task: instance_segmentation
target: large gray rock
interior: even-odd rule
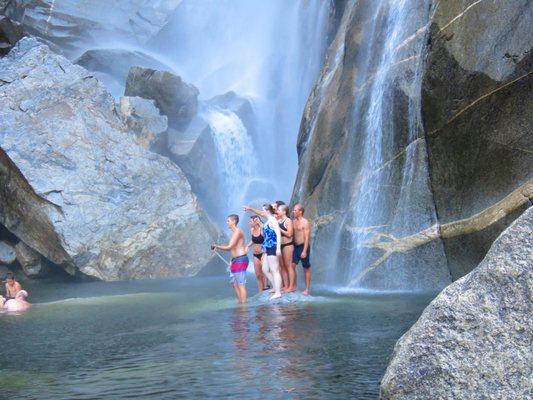
[[[533,118],[531,113],[533,102],[533,2],[526,0],[503,2],[495,1],[451,0],[438,4],[429,39],[431,43],[422,86],[422,108],[426,127],[431,185],[440,222],[446,223],[468,217],[497,202],[533,176]],[[444,241],[447,262],[454,279],[466,274],[481,261],[495,238],[523,209],[482,232]]]
[[[54,49],[64,51],[69,55],[74,54],[83,48],[102,42],[109,43],[110,39],[117,43],[145,43],[165,25],[182,0],[163,0],[155,2],[148,2],[144,0],[116,0],[108,2],[103,2],[99,0],[70,0],[66,1],[46,0],[10,0],[0,11],[9,17],[21,23],[27,32],[43,39],[53,45]]]
[[[149,55],[137,50],[129,50],[117,48],[89,49],[73,62],[79,65],[94,73],[97,78],[103,82],[108,90],[117,98],[124,93],[125,82],[130,68],[134,66],[149,67],[149,68],[169,70],[170,67]]]
[[[0,222],[28,245],[51,261],[73,271],[105,280],[193,275],[213,257],[208,245],[218,237],[218,232],[199,207],[184,175],[172,162],[135,144],[115,107],[113,98],[88,71],[51,52],[49,48],[32,39],[24,37],[8,55],[0,60],[0,182],[4,188],[0,196]]]
[[[499,236],[480,265],[467,275],[449,286],[428,306],[418,321],[396,344],[393,356],[381,384],[381,399],[530,399],[533,391],[532,368],[533,351],[531,346],[533,339],[533,207],[532,206]]]
[[[20,242],[15,246],[16,256],[18,261],[25,275],[32,278],[41,277],[47,275],[49,271],[49,267],[44,260],[40,254],[22,242]]]
[[[11,264],[15,262],[16,261],[16,257],[15,246],[14,247],[11,243],[4,241],[0,241],[0,263],[7,264]]]
[[[144,99],[140,97],[132,97],[124,96],[120,98],[119,108],[122,119],[128,128],[132,130],[135,134],[137,143],[141,146],[152,151],[161,152],[161,148],[166,150],[167,142],[167,135],[168,121],[166,116],[160,114],[153,100]]]
[[[155,100],[157,106],[163,114],[168,117],[169,126],[182,131],[187,128],[188,125],[197,112],[199,90],[192,85],[185,83],[180,77],[169,72],[140,67],[131,67],[126,81],[125,96],[137,96],[149,99]]]

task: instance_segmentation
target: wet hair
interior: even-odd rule
[[[277,207],[283,206],[281,205],[286,205],[286,203],[281,200],[277,200],[276,202],[275,200],[275,204],[277,205]]]
[[[282,210],[284,213],[284,214],[288,216],[289,214],[289,207],[285,204],[283,204],[278,207],[278,210]]]
[[[231,214],[226,217],[234,221],[236,226],[239,222],[239,216],[235,214]]]
[[[11,272],[7,272],[6,276],[6,280],[14,279],[14,274]]]
[[[302,216],[303,215],[305,210],[303,205],[299,204],[297,204],[293,207],[297,208],[296,207],[302,212]]]
[[[263,205],[263,209],[269,212],[269,213],[274,215],[275,213],[274,207],[270,204],[267,203]]]

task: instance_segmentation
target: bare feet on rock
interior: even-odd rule
[[[309,291],[310,290],[306,289],[302,292],[302,295],[306,296],[309,295]]]

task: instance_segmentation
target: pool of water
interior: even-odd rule
[[[34,399],[84,399],[107,398],[119,399],[232,398],[267,398],[271,399],[338,398],[374,399],[378,396],[379,385],[395,341],[414,323],[432,295],[354,293],[340,294],[324,290],[315,292],[313,297],[304,299],[296,296],[289,301],[273,304],[267,302],[262,295],[252,292],[250,304],[238,308],[225,278],[193,278],[167,281],[104,283],[41,282],[29,285],[30,301],[37,305],[22,315],[0,314],[0,330],[2,335],[0,373],[0,398]]]

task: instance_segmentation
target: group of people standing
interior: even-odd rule
[[[229,215],[226,220],[228,227],[232,233],[229,243],[225,245],[213,244],[212,251],[223,250],[231,252],[232,258],[230,266],[230,283],[234,287],[239,303],[245,303],[247,298],[246,283],[246,270],[249,264],[248,253],[252,249],[254,267],[259,291],[270,290],[271,294],[269,299],[273,300],[281,297],[283,292],[294,292],[297,288],[297,281],[296,266],[301,262],[303,268],[305,280],[305,289],[302,294],[309,295],[311,278],[310,261],[310,245],[311,229],[309,221],[304,217],[304,207],[300,204],[296,204],[293,208],[294,219],[290,218],[289,206],[282,201],[277,201],[271,204],[264,204],[261,209],[245,206],[244,211],[253,213],[249,220],[251,240],[245,245],[245,233],[237,226],[239,222],[239,216],[235,214]]]

